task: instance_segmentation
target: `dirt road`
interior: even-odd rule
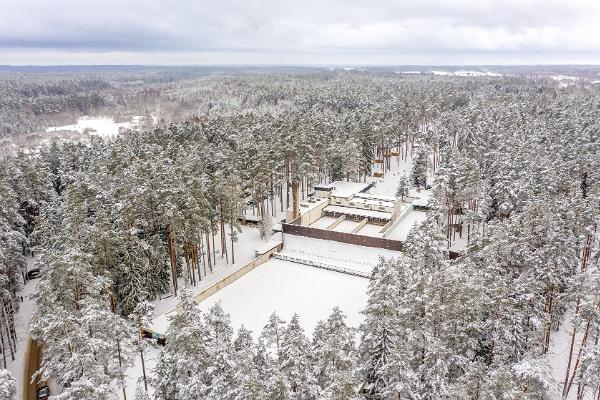
[[[28,339],[27,350],[25,355],[26,359],[26,364],[24,369],[23,392],[23,400],[37,400],[37,389],[47,384],[45,382],[41,383],[31,382],[32,377],[39,368],[42,360],[42,348],[37,342],[30,338]]]

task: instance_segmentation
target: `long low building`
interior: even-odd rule
[[[359,221],[365,218],[367,218],[370,223],[374,223],[380,225],[386,225],[392,218],[393,214],[389,212],[358,208],[333,205],[329,205],[323,209],[323,215],[325,216],[337,218],[344,216],[349,219]]]

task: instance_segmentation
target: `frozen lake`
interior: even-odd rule
[[[47,128],[45,132],[68,131],[74,131],[82,133],[87,131],[91,134],[109,138],[114,137],[119,134],[120,129],[125,129],[134,128],[140,125],[144,117],[142,116],[132,116],[131,121],[123,122],[115,122],[113,118],[107,117],[95,117],[85,116],[78,119],[76,124],[52,127]]]

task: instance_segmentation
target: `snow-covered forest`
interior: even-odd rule
[[[40,270],[29,334],[44,350],[36,380],[53,382],[60,400],[124,398],[131,382],[127,370],[140,364],[135,400],[216,399],[414,399],[600,399],[600,105],[598,85],[561,86],[550,79],[518,77],[406,75],[383,72],[300,70],[192,74],[156,72],[140,74],[22,78],[0,86],[0,137],[15,137],[94,112],[112,115],[158,115],[156,124],[122,132],[116,138],[91,137],[89,141],[54,140],[35,149],[2,155],[0,171],[0,399],[16,397],[15,379],[2,369],[18,358],[15,320],[21,306],[21,288],[27,281],[28,264]],[[257,238],[268,238],[282,211],[291,205],[290,182],[297,181],[304,197],[318,184],[338,180],[364,181],[395,160],[414,159],[409,176],[396,176],[398,198],[431,185],[431,206],[426,221],[412,229],[401,256],[383,259],[370,275],[363,323],[358,329],[348,326],[344,312],[337,307],[307,335],[300,314],[287,321],[273,313],[260,333],[234,329],[227,311],[218,304],[203,310],[190,293],[220,265],[234,264],[242,246],[243,215],[249,210],[258,216]],[[171,315],[164,348],[140,336],[142,328],[151,326],[157,304],[166,297],[176,296],[179,312]],[[450,239],[459,228],[470,237],[456,260],[449,259]],[[159,353],[155,366],[147,368],[143,359],[151,347]],[[550,349],[560,341],[569,351],[558,356]]]

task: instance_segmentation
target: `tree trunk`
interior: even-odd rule
[[[235,264],[234,245],[234,231],[233,220],[230,224],[230,234],[231,244],[231,248],[232,264]]]
[[[222,200],[220,202],[220,227],[221,239],[222,257],[222,259],[224,255],[226,257],[226,261],[227,265],[229,263],[227,251],[226,240],[225,226],[224,211]]]
[[[176,258],[176,254],[175,250],[172,224],[170,222],[167,226],[168,234],[168,250],[170,259],[172,278],[173,281],[174,295],[177,296],[178,287],[177,282]]]

